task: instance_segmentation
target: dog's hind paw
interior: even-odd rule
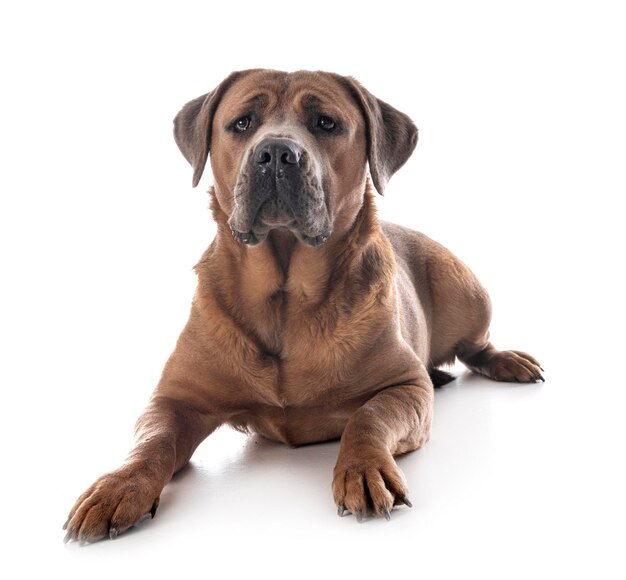
[[[524,352],[510,350],[512,351],[492,351],[484,364],[477,368],[473,367],[475,371],[497,381],[526,383],[545,382],[539,362],[532,356]]]

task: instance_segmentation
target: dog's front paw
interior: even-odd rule
[[[76,501],[63,528],[67,530],[65,541],[94,542],[108,536],[112,539],[149,515],[154,517],[158,505],[160,491],[140,469],[125,467],[102,476]]]
[[[338,507],[338,513],[341,517],[346,510],[354,514],[360,523],[365,515],[383,516],[389,521],[391,509],[395,505],[404,504],[412,508],[411,503],[408,498],[408,491],[404,476],[390,453],[385,451],[371,457],[360,457],[358,452],[346,457],[340,457],[335,467],[332,487],[335,502]]]

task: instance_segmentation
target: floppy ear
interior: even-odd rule
[[[193,188],[197,186],[204,171],[210,148],[212,124],[215,112],[220,101],[226,91],[240,76],[242,72],[233,72],[212,91],[195,99],[184,105],[174,120],[174,137],[179,148],[193,169],[193,178],[192,182]]]
[[[376,190],[382,195],[385,187],[391,177],[408,159],[416,146],[418,138],[418,129],[407,115],[397,110],[383,101],[375,97],[357,81],[350,77],[341,77],[344,85],[349,91],[359,106],[366,122],[366,131],[368,158],[370,173]]]

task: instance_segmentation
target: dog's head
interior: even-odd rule
[[[245,244],[254,245],[263,241],[273,228],[289,229],[302,242],[311,246],[321,245],[335,232],[349,227],[362,203],[368,162],[374,187],[381,193],[392,174],[406,162],[417,143],[417,128],[407,116],[372,95],[352,78],[329,73],[302,71],[293,73],[256,69],[233,73],[211,92],[186,104],[174,119],[174,133],[177,144],[193,168],[193,187],[198,184],[210,152],[217,200],[222,210],[229,216],[228,223],[236,239]]]

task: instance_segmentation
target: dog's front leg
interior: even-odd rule
[[[333,477],[333,494],[340,516],[346,509],[356,515],[358,521],[362,520],[364,514],[369,513],[389,519],[393,505],[404,503],[410,506],[405,478],[394,460],[394,456],[414,450],[422,446],[429,438],[433,401],[433,386],[425,370],[420,368],[419,377],[413,384],[406,384],[390,387],[377,394],[355,412],[348,422],[341,439],[340,450]]]
[[[78,500],[72,509],[64,527],[68,531],[64,541],[77,540],[84,542],[92,542],[107,536],[114,538],[149,514],[154,517],[162,490],[173,474],[185,465],[200,442],[210,434],[221,422],[215,417],[195,409],[184,402],[167,397],[155,395],[137,422],[136,429],[135,446],[121,467],[100,477]]]

